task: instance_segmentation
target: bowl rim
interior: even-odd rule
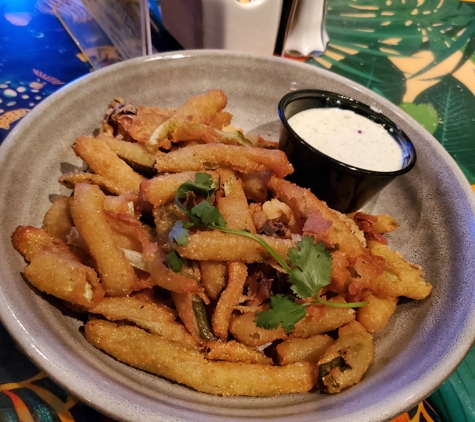
[[[369,176],[377,178],[391,178],[405,174],[412,170],[417,161],[417,153],[414,144],[406,133],[394,122],[389,117],[374,109],[366,103],[332,91],[313,89],[302,89],[289,92],[282,97],[278,104],[278,114],[282,125],[303,147],[307,148],[313,153],[321,156],[335,165],[343,171],[351,174],[363,176]],[[366,114],[377,117],[384,124],[392,128],[401,140],[396,140],[400,145],[402,140],[407,146],[409,159],[400,169],[391,171],[381,171],[362,168],[339,160],[325,153],[313,146],[298,135],[289,123],[288,119],[285,115],[285,110],[288,105],[296,101],[311,98],[323,98],[326,97],[331,97],[347,105],[353,106],[363,111],[367,118]],[[341,109],[349,109],[349,107],[344,107]],[[363,113],[356,113],[362,116]]]

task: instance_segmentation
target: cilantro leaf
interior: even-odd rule
[[[178,254],[176,251],[172,250],[171,252],[165,255],[166,256],[166,260],[165,262],[168,267],[174,272],[177,273],[181,271],[183,267],[183,260]]]
[[[168,238],[171,245],[175,242],[179,245],[183,246],[187,245],[189,241],[188,236],[189,236],[189,232],[186,227],[185,222],[181,220],[175,222],[173,227],[169,233]]]
[[[255,322],[257,326],[266,329],[276,329],[281,325],[287,333],[295,328],[295,324],[305,316],[306,312],[305,305],[296,303],[291,296],[287,296],[279,294],[271,297],[270,300],[270,305],[271,309],[256,314]]]
[[[213,186],[213,181],[209,173],[196,173],[195,182],[187,181],[179,186],[175,198],[175,203],[180,210],[189,218],[192,225],[199,226],[208,226],[213,225],[217,227],[226,227],[226,222],[217,208],[210,203],[210,197],[216,190]],[[186,198],[189,191],[192,191],[195,195],[203,197],[206,200],[201,202],[190,210],[186,208],[180,203],[179,198]]]
[[[208,201],[203,201],[191,209],[191,214],[194,218],[191,220],[197,225],[208,226],[212,224],[218,227],[226,227],[226,222],[217,208],[209,203]],[[196,218],[199,222],[198,224],[195,222]]]
[[[185,198],[190,190],[197,195],[202,197],[207,198],[214,193],[215,189],[213,187],[213,181],[210,174],[206,173],[202,173],[198,172],[195,177],[195,182],[189,181],[182,184],[178,189],[176,194],[178,198]]]
[[[301,241],[297,243],[297,247],[290,249],[288,253],[288,258],[290,262],[299,268],[293,268],[289,273],[289,282],[292,284],[291,289],[298,297],[303,298],[311,297],[318,300],[318,293],[322,287],[330,284],[331,275],[332,257],[330,253],[321,242],[314,244],[312,237],[304,236]]]

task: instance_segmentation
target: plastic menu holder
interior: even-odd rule
[[[148,4],[147,0],[138,0],[134,1],[122,0],[103,0],[99,2],[96,0],[82,0],[84,5],[91,15],[108,36],[120,54],[124,59],[128,59],[152,53],[150,27],[150,22]]]
[[[102,43],[113,45],[118,54],[117,60],[124,60],[154,53],[151,41],[149,6],[147,0],[100,0],[68,0],[63,2],[55,9],[56,15],[80,49],[94,68],[102,67],[100,64],[101,58],[93,57],[88,52],[92,45],[96,47]],[[87,15],[88,19],[83,18]]]
[[[95,70],[119,62],[122,58],[107,35],[87,11],[80,0],[68,0],[68,2],[64,2],[58,5],[53,11],[56,16],[81,52],[85,60],[89,62],[93,70]]]

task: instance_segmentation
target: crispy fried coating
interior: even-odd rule
[[[80,172],[78,173],[66,173],[62,174],[58,180],[61,184],[70,189],[74,189],[77,184],[84,183],[91,184],[99,186],[102,190],[112,194],[120,195],[120,194],[124,193],[124,189],[120,186],[118,186],[115,182],[108,179],[99,174],[84,172]]]
[[[344,389],[359,382],[368,368],[373,358],[374,351],[373,338],[358,321],[353,321],[338,329],[339,338],[327,349],[318,362],[319,374],[319,379],[322,389],[329,393],[336,393],[340,392]]]
[[[75,189],[71,204],[71,212],[76,228],[87,246],[96,263],[98,271],[101,277],[101,281],[107,294],[113,296],[126,295],[131,293],[137,277],[131,265],[125,256],[123,251],[114,243],[114,237],[113,232],[107,221],[103,207],[105,196],[101,190],[96,185],[78,184]]]
[[[227,227],[231,229],[245,230],[255,234],[256,230],[252,218],[247,198],[243,188],[243,182],[235,172],[228,168],[220,168],[217,172],[219,177],[221,189],[220,194],[216,199],[216,206],[227,223]]]
[[[227,266],[226,262],[220,261],[200,261],[201,274],[202,278],[202,283],[207,294],[211,299],[217,299],[222,290],[224,289],[227,283]]]
[[[100,134],[97,138],[105,141],[108,145],[117,155],[131,166],[135,165],[144,168],[153,169],[156,157],[155,154],[151,153],[143,144],[135,142],[130,142],[109,136]]]
[[[70,209],[69,198],[65,196],[59,196],[51,205],[44,218],[42,228],[51,235],[67,243],[67,238],[74,224],[71,216]]]
[[[121,119],[119,123],[123,126],[124,131],[133,139],[141,144],[145,144],[150,138],[156,128],[173,116],[174,110],[172,109],[165,109],[158,107],[154,107],[143,105],[137,106],[137,112],[136,116],[127,116]]]
[[[30,262],[35,254],[47,247],[50,250],[55,250],[60,254],[73,256],[72,255],[71,251],[65,243],[52,235],[45,230],[30,226],[18,226],[12,235],[12,243],[14,248],[22,254],[26,261]]]
[[[230,320],[232,313],[240,298],[247,276],[247,266],[241,262],[228,262],[228,282],[226,287],[220,296],[215,308],[212,318],[212,325],[214,334],[223,341],[227,340]]]
[[[361,323],[369,333],[376,333],[382,330],[386,326],[389,319],[395,312],[399,298],[393,297],[380,298],[370,292],[364,299],[369,305],[357,309],[357,321]]]
[[[200,293],[203,291],[203,287],[193,278],[174,272],[165,265],[165,255],[160,247],[154,242],[143,242],[143,256],[147,266],[147,269],[156,285],[175,293]]]
[[[302,361],[317,362],[323,354],[334,341],[329,335],[322,334],[306,338],[290,338],[285,340],[277,345],[276,349],[278,360],[281,365],[286,365],[295,362]]]
[[[120,214],[106,210],[104,210],[104,214],[112,232],[112,238],[115,245],[120,248],[140,252],[142,251],[142,245],[140,241],[130,226],[129,227],[130,222],[126,221],[124,217],[128,216],[124,214]],[[132,216],[131,220],[135,219]],[[137,220],[134,221],[139,224]]]
[[[158,149],[168,150],[172,147],[172,143],[177,143],[181,141],[198,140],[203,140],[208,143],[220,142],[220,136],[216,129],[220,129],[224,126],[229,125],[231,118],[230,114],[222,111],[225,107],[227,103],[227,97],[221,90],[209,90],[203,94],[188,98],[186,102],[175,110],[169,118],[156,126],[146,142],[147,148],[154,151]]]
[[[278,177],[284,177],[293,172],[293,167],[289,162],[284,152],[277,150],[265,150],[252,147],[217,144],[206,144],[204,145],[194,145],[172,151],[166,154],[162,154],[158,155],[155,165],[156,170],[164,173],[168,172],[173,173],[188,171],[204,171],[215,168],[219,166],[228,166],[237,171],[245,173],[271,171]]]
[[[384,271],[374,282],[372,289],[378,296],[383,297],[387,296],[394,297],[402,296],[417,300],[421,300],[427,297],[432,291],[432,286],[422,276],[422,268],[407,261],[397,252],[389,249],[388,246],[373,240],[368,242],[370,253],[375,256],[384,258],[385,267]]]
[[[262,203],[266,201],[268,195],[267,186],[268,181],[270,177],[270,172],[252,172],[248,173],[241,173],[241,179],[243,182],[243,187],[247,198],[256,203]]]
[[[307,307],[307,313],[305,317],[297,323],[292,333],[292,337],[306,338],[331,331],[351,321],[355,320],[356,315],[354,310],[350,308],[338,308],[320,305],[312,305]]]
[[[171,292],[171,297],[180,318],[182,322],[196,343],[201,343],[201,339],[200,334],[198,323],[193,307],[193,294],[189,293],[181,293]]]
[[[249,263],[258,262],[262,262],[273,259],[271,254],[262,246],[252,239],[238,235],[223,233],[215,230],[213,231],[201,231],[191,234],[190,233],[188,246],[175,246],[175,249],[182,257],[195,260],[226,261],[239,261]],[[262,235],[260,237],[266,242],[282,257],[286,260],[289,249],[295,246],[296,242],[289,239],[283,239]]]
[[[243,188],[242,182],[234,171],[227,168],[219,168],[218,172],[220,180],[221,190],[221,195],[218,195],[216,201],[218,209],[227,223],[227,227],[231,229],[246,230],[252,233],[256,232],[252,219],[248,203]],[[248,274],[247,267],[243,262],[228,262],[227,267],[228,279],[227,286],[221,294],[215,308],[212,318],[212,323],[214,334],[223,341],[227,340],[230,317],[241,296],[246,280]]]
[[[361,237],[359,238],[355,232],[359,230],[351,219],[329,208],[324,202],[320,200],[308,189],[302,188],[283,179],[276,177],[271,177],[268,186],[282,202],[286,203],[294,212],[294,214],[299,215],[306,219],[315,211],[319,213],[324,219],[328,220],[332,223],[328,229],[315,236],[317,241],[323,241],[327,247],[333,248],[337,245],[342,250],[353,257],[364,253],[364,245]]]
[[[141,213],[136,211],[136,204],[138,200],[138,195],[132,192],[116,196],[112,196],[110,195],[106,196],[104,203],[104,210],[113,212],[117,214],[122,214],[133,215],[139,218]]]
[[[206,359],[201,353],[182,344],[168,340],[160,336],[148,333],[140,328],[129,326],[118,326],[110,322],[93,320],[88,322],[85,327],[86,339],[92,344],[121,361],[136,367],[174,380],[179,383],[189,386],[199,391],[224,396],[240,396],[265,397],[291,393],[307,392],[313,388],[316,380],[314,365],[308,362],[300,362],[284,366],[276,366],[238,362],[212,361]]]
[[[39,290],[64,300],[84,310],[92,307],[101,300],[104,295],[104,291],[94,270],[80,262],[64,242],[52,236],[44,230],[29,226],[19,226],[12,235],[12,244],[30,263],[25,269],[25,277]]]
[[[75,153],[83,159],[95,173],[100,175],[115,187],[115,193],[124,193],[131,192],[138,193],[140,184],[144,179],[144,177],[133,171],[131,167],[127,165],[124,161],[120,159],[103,138],[95,138],[88,136],[82,136],[78,138],[73,146]]]
[[[93,269],[82,264],[76,259],[69,255],[61,254],[56,250],[49,250],[47,248],[34,255],[33,259],[24,271],[26,278],[39,290],[64,300],[81,308],[88,309],[94,306],[104,295],[104,291],[99,283],[97,276]]]
[[[167,339],[182,343],[188,347],[193,347],[197,346],[197,342],[181,324],[175,321],[175,317],[169,308],[152,303],[145,303],[137,298],[125,297],[119,297],[103,298],[97,305],[90,309],[90,313],[101,315],[110,321],[129,321],[145,329],[154,334],[158,334]]]
[[[258,327],[255,322],[256,314],[255,312],[251,312],[238,315],[240,314],[234,314],[230,320],[229,330],[235,339],[246,346],[253,347],[257,347],[265,345],[274,341],[286,338],[287,335],[281,326],[275,329],[270,330]]]
[[[177,173],[163,174],[142,182],[140,186],[140,195],[155,207],[158,207],[174,200],[178,187],[182,184],[188,181],[194,181],[196,177],[196,172],[190,171],[185,171],[187,172]],[[218,179],[216,172],[208,171],[204,173],[210,174],[213,180],[217,181]]]
[[[209,90],[203,94],[195,96],[189,97],[183,105],[177,108],[174,114],[174,118],[181,120],[192,119],[193,122],[197,123],[210,124],[213,120],[215,115],[224,109],[227,104],[227,98],[225,94],[222,90],[218,90]]]
[[[244,345],[234,340],[231,340],[226,342],[216,341],[212,341],[206,342],[205,346],[207,350],[206,358],[210,360],[216,360],[234,362],[241,362],[255,364],[272,365],[273,363],[272,359],[268,357],[262,352],[253,348]]]

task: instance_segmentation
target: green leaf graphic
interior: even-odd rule
[[[363,53],[365,52],[354,55],[350,55],[340,61],[333,64],[332,71],[355,81],[381,95],[396,104],[400,103],[406,90],[405,76],[387,57],[379,57],[371,53]]]
[[[475,116],[472,111],[475,110],[475,97],[463,84],[451,75],[447,75],[441,79],[439,83],[427,89],[416,98],[414,104],[431,104],[437,112],[439,119],[439,124],[433,136],[442,144],[456,161],[466,168],[471,175],[475,175],[475,149],[473,148],[475,128]],[[473,180],[473,176],[469,179]]]
[[[472,4],[462,3],[458,0],[418,0],[397,1],[375,0],[330,0],[328,4],[326,25],[330,40],[328,52],[338,52],[347,58],[356,53],[348,52],[349,48],[357,53],[368,52],[375,54],[384,54],[388,57],[395,56],[411,56],[421,50],[430,48],[434,54],[434,60],[417,74],[428,71],[449,57],[458,50],[462,51],[462,58],[459,67],[469,59],[473,52],[473,45],[470,41],[475,35],[475,9]],[[337,61],[333,64],[332,71],[339,66]],[[351,70],[346,69],[349,77],[353,79]],[[357,65],[353,70],[357,73],[361,68]]]
[[[412,103],[404,103],[399,105],[400,108],[413,118],[425,128],[429,133],[434,134],[438,126],[438,116],[437,112],[431,105],[427,104],[421,104],[417,105]]]

